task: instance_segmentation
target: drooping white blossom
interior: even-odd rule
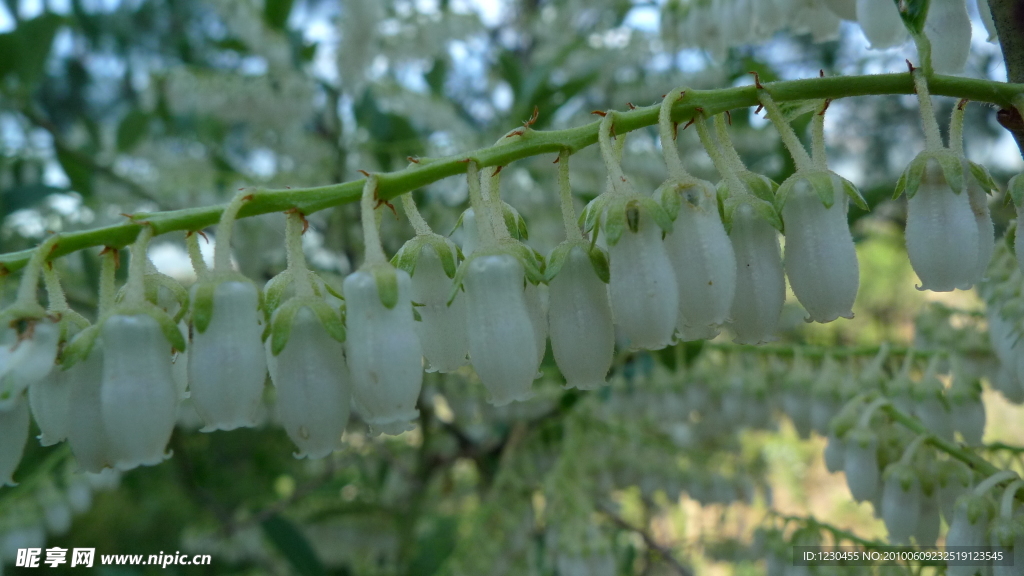
[[[351,394],[350,375],[346,364],[343,345],[329,335],[316,315],[308,307],[303,307],[295,313],[287,343],[277,356],[267,353],[267,364],[276,392],[278,416],[286,432],[298,448],[296,457],[322,458],[330,454],[339,444],[350,414]]]
[[[873,500],[880,489],[880,474],[878,460],[878,440],[876,435],[867,430],[853,430],[849,435],[846,445],[844,470],[850,491],[856,501],[860,502]]]
[[[931,60],[934,71],[941,74],[958,74],[963,72],[970,50],[972,30],[965,0],[930,0],[927,17],[924,26],[924,31],[931,45]]]
[[[764,220],[757,216],[749,205],[738,205],[734,213],[730,236],[737,262],[737,285],[731,313],[731,326],[736,334],[736,343],[757,344],[774,340],[777,325],[785,299],[785,281],[777,231]]]
[[[14,485],[13,476],[21,460],[29,432],[29,411],[28,404],[23,395],[18,395],[0,407],[0,487],[7,485]]]
[[[171,357],[171,344],[164,335],[158,322],[147,314],[124,315],[116,314],[105,320],[101,328],[104,349],[100,397],[103,421],[114,466],[121,470],[128,470],[141,465],[154,465],[168,457],[165,449],[174,428],[178,398],[172,374]]]
[[[69,411],[68,442],[80,469],[87,472],[98,473],[114,464],[103,419],[101,393],[103,377],[104,347],[102,339],[97,339],[87,357],[70,367],[66,372],[66,377],[70,390],[70,402],[74,409]]]
[[[574,387],[583,390],[596,388],[604,384],[613,360],[614,348],[614,328],[606,284],[600,280],[594,270],[588,254],[580,247],[571,249],[560,271],[549,283],[549,301],[548,320],[552,351],[555,361],[566,380],[566,387]]]
[[[414,329],[411,294],[411,279],[404,270],[393,270],[397,277],[397,302],[390,310],[382,303],[377,282],[372,272],[358,271],[348,276],[342,285],[347,307],[347,328],[346,349],[353,387],[353,403],[357,410],[373,430],[389,434],[397,434],[411,429],[411,422],[418,417],[417,403],[423,379],[422,350]]]
[[[856,0],[856,10],[857,20],[873,49],[884,49],[901,44],[909,39],[909,34],[906,30],[898,11],[897,5],[891,0]]]
[[[189,386],[191,400],[206,426],[203,431],[228,430],[255,425],[262,400],[262,395],[267,373],[265,349],[261,338],[263,329],[259,307],[259,292],[253,283],[237,281],[219,282],[214,290],[212,315],[205,331],[193,330],[188,360]]]
[[[898,463],[890,466],[886,471],[882,492],[881,510],[883,519],[889,534],[889,541],[894,544],[909,544],[911,536],[916,532],[920,517],[922,497],[920,483],[913,468],[906,464]]]
[[[470,361],[490,395],[489,401],[497,406],[528,399],[533,395],[531,388],[540,360],[537,356],[536,335],[524,294],[525,273],[522,265],[514,256],[503,254],[480,256],[470,261],[464,281],[467,309]]]
[[[449,306],[448,301],[452,286],[452,279],[447,276],[440,259],[433,247],[428,245],[423,247],[411,278],[411,300],[418,304],[417,308],[421,319],[414,327],[428,364],[427,372],[437,371],[443,373],[451,372],[466,364],[469,344],[466,329],[466,305],[464,295],[459,292]],[[476,226],[466,223],[467,234]]]

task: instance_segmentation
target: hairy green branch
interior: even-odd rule
[[[464,154],[442,158],[422,158],[400,171],[379,174],[378,197],[383,200],[388,200],[449,176],[466,173],[468,159],[474,160],[480,167],[499,166],[545,153],[558,154],[563,150],[575,152],[598,142],[598,121],[583,126],[555,131],[535,131],[524,127],[522,136],[497,145]],[[225,204],[164,212],[136,214],[126,223],[85,231],[63,234],[48,258],[52,259],[90,247],[103,246],[122,247],[132,243],[144,225],[152,226],[155,235],[176,231],[199,230],[217,223]],[[782,102],[821,99],[836,99],[854,96],[914,93],[914,85],[910,73],[808,79],[765,84],[775,101]],[[239,218],[296,209],[306,214],[360,200],[365,178],[340,184],[300,189],[254,191],[252,200],[241,208]],[[1012,106],[1014,99],[1024,97],[1024,84],[1011,84],[949,76],[935,76],[928,81],[933,94],[990,103],[1005,108]],[[672,121],[688,121],[699,107],[707,115],[758,105],[758,96],[754,85],[726,89],[689,91],[672,109]],[[659,103],[615,115],[615,131],[620,134],[657,124],[660,107]],[[25,267],[32,249],[0,255],[0,275]]]

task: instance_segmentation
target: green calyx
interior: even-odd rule
[[[627,228],[634,233],[638,233],[641,216],[648,215],[666,233],[671,233],[673,226],[673,218],[663,206],[653,198],[636,193],[605,192],[590,202],[584,209],[580,217],[580,222],[584,232],[588,233],[594,230],[604,233],[608,244],[615,245]],[[597,234],[592,237],[596,240]]]
[[[47,310],[36,302],[31,303],[16,303],[10,307],[0,311],[0,326],[5,326],[9,325],[14,326],[22,322],[39,320],[47,316]]]
[[[378,292],[378,296],[383,306],[388,309],[392,309],[397,305],[399,293],[397,274],[397,268],[387,262],[379,264],[371,265],[363,268],[373,275]]]
[[[545,278],[545,282],[549,282],[559,273],[572,250],[577,248],[587,253],[596,275],[603,283],[608,283],[610,279],[610,269],[608,256],[603,249],[584,240],[578,241],[565,241],[558,245],[548,257]]]
[[[804,182],[812,188],[827,209],[832,207],[840,194],[846,194],[854,204],[865,210],[869,209],[866,201],[853,183],[848,180],[829,170],[808,170],[796,172],[780,185],[775,195],[774,206],[780,214],[786,202],[796,186]]]
[[[237,272],[219,272],[215,271],[200,277],[195,286],[191,304],[191,318],[194,326],[198,332],[205,333],[212,318],[214,295],[216,289],[221,283],[229,281],[238,282],[243,282],[255,285],[250,279]],[[257,290],[262,306],[263,293]]]
[[[502,212],[505,223],[511,237],[516,240],[525,240],[529,239],[528,227],[525,220],[517,210],[506,202],[502,201]],[[457,229],[464,224],[465,211],[462,213],[457,221],[452,231]]]
[[[445,273],[450,278],[454,278],[458,267],[458,260],[462,256],[461,251],[455,244],[448,239],[438,234],[423,234],[415,237],[406,242],[391,260],[391,264],[397,268],[406,271],[410,276],[414,275],[420,254],[425,247],[432,249],[440,260]]]
[[[974,170],[969,162],[949,149],[927,150],[921,152],[908,166],[898,179],[893,197],[895,199],[905,192],[908,199],[912,198],[917,192],[921,184],[925,180],[929,161],[936,162],[946,183],[954,193],[959,194],[967,190],[968,180],[965,174],[965,163],[968,169],[973,174]],[[988,184],[979,181],[983,187],[987,185],[995,186],[990,175],[986,177],[987,171],[981,176]]]
[[[968,493],[959,497],[955,505],[957,509],[965,511],[969,522],[973,525],[980,522],[984,522],[991,518],[994,506],[990,499],[986,496]]]
[[[1020,210],[1024,205],[1024,174],[1018,174],[1011,178],[1008,184],[1007,189],[1008,196],[1013,200],[1015,206]]]
[[[930,4],[930,0],[893,0],[896,4],[905,27],[912,35],[917,36],[922,35]]]
[[[852,439],[860,431],[869,433],[873,439],[875,435],[868,430],[857,429],[857,425],[861,414],[870,399],[865,395],[859,395],[847,402],[836,416],[832,418],[829,424],[830,429],[837,437],[842,438],[849,433]]]
[[[521,263],[524,268],[526,280],[535,285],[547,282],[545,273],[546,267],[543,256],[517,240],[506,240],[499,243],[497,247],[489,249],[480,249],[474,252],[460,264],[454,278],[452,287],[448,300],[449,306],[454,300],[462,286],[469,264],[473,259],[484,256],[497,255],[511,255]]]
[[[265,284],[262,296],[263,300],[262,304],[268,323],[273,313],[281,304],[289,288],[293,286],[296,280],[291,270],[285,270],[275,276]],[[322,288],[335,297],[343,299],[341,295],[320,278],[316,273],[308,270],[301,271],[307,276],[306,280],[311,284],[315,296],[319,297],[324,296],[320,290]]]
[[[163,334],[174,350],[181,352],[186,351],[186,341],[178,326],[178,321],[165,311],[156,305],[148,301],[131,305],[121,305],[116,307],[97,321],[94,325],[89,326],[80,331],[64,348],[61,354],[60,362],[62,369],[66,370],[88,357],[91,352],[98,337],[102,326],[106,320],[115,315],[127,316],[140,315],[148,315],[157,322]]]
[[[897,480],[904,491],[910,491],[915,483],[918,482],[918,477],[917,472],[911,464],[907,463],[897,462],[888,466],[883,473],[883,478],[887,480],[894,477]]]
[[[344,342],[346,337],[345,329],[341,313],[333,308],[325,301],[316,297],[292,297],[279,306],[273,314],[270,324],[271,351],[276,357],[284,349],[289,339],[296,314],[304,307],[312,311],[318,318],[328,335],[339,342]]]
[[[731,231],[734,213],[740,205],[748,205],[756,215],[780,232],[784,231],[783,222],[774,204],[778,185],[766,177],[761,176],[748,171],[736,174],[742,186],[742,190],[734,190],[728,183],[728,179],[723,179],[718,186],[718,194],[722,203],[723,223],[727,231]]]

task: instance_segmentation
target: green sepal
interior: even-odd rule
[[[88,327],[79,332],[63,349],[61,353],[60,365],[62,370],[66,370],[88,357],[99,335],[99,323]]]
[[[458,258],[461,253],[457,246],[453,242],[437,234],[427,237],[426,242],[433,249],[440,259],[444,272],[449,278],[453,278],[456,272],[458,263]]]
[[[101,320],[97,322],[97,326],[101,326],[112,315],[137,315],[144,314],[149,316],[158,323],[163,334],[167,340],[175,350],[183,353],[186,349],[186,341],[178,326],[178,322],[168,313],[156,305],[148,301],[144,301],[141,305],[120,306],[116,308]]]
[[[600,220],[602,215],[605,211],[607,205],[611,199],[611,196],[607,194],[601,194],[589,202],[581,213],[579,220],[579,224],[585,233],[589,232],[594,229]]]
[[[857,425],[862,411],[866,402],[866,395],[858,395],[846,403],[836,416],[832,418],[829,424],[829,428],[837,437],[842,438],[852,429]]]
[[[47,310],[37,303],[33,303],[28,305],[22,305],[12,306],[4,310],[0,311],[0,327],[5,326],[11,323],[21,320],[38,320],[47,316]]]
[[[910,490],[915,480],[917,480],[917,471],[909,464],[899,462],[888,465],[883,474],[883,479],[887,480],[894,476],[900,484],[904,491]]]
[[[971,161],[967,161],[969,170],[975,181],[986,193],[991,194],[999,192],[999,188],[994,179],[991,175],[987,168],[980,164]]]
[[[280,305],[275,311],[270,325],[271,335],[271,353],[275,356],[279,355],[286,345],[289,338],[294,318],[298,311],[305,303],[300,298],[292,298]]]
[[[398,292],[397,269],[389,264],[381,264],[369,267],[369,271],[374,277],[381,303],[388,309],[392,309],[397,305],[398,299]]]
[[[640,206],[638,200],[632,200],[625,208],[626,221],[628,229],[635,234],[639,232],[640,216]]]
[[[405,271],[412,276],[424,244],[421,236],[416,236],[405,243],[392,258],[390,262],[392,266]]]
[[[330,283],[323,281],[323,286],[327,293],[336,298],[340,300],[344,301],[344,297],[342,293],[337,290],[333,287],[332,287]]]
[[[519,213],[515,208],[503,201],[502,203],[503,215],[506,226],[514,239],[521,240],[525,240],[529,239],[528,230],[525,219]]]
[[[601,230],[605,234],[607,243],[611,246],[617,243],[627,226],[627,216],[625,212],[626,208],[627,198],[617,197],[608,201],[601,224]]]
[[[1008,226],[1004,234],[1004,240],[1011,255],[1016,257],[1015,243],[1015,239],[1017,232],[1017,227],[1015,222],[1013,225]]]
[[[285,270],[276,275],[267,282],[264,287],[263,294],[266,314],[268,318],[277,308],[280,304],[284,294],[290,284],[293,280],[291,271]]]
[[[923,179],[929,155],[922,153],[915,157],[901,175],[897,183],[893,199],[897,199],[901,194],[905,193],[908,199],[912,198],[917,192]]]
[[[455,232],[459,227],[463,225],[464,216],[466,215],[464,210],[459,216],[455,224],[449,232],[448,235],[449,236]]]
[[[468,270],[468,265],[477,254],[474,254],[461,262],[453,279],[453,284],[446,304],[450,306],[462,288],[462,284]]]
[[[543,260],[538,259],[538,254],[525,245],[519,242],[509,244],[504,252],[512,255],[518,259],[523,266],[527,280],[534,284],[545,283],[545,279],[544,270],[545,266]]]
[[[647,209],[648,214],[662,230],[666,234],[671,233],[673,229],[673,219],[660,203],[650,197],[644,196],[639,196],[637,200],[641,206]]]
[[[815,172],[807,174],[806,178],[808,182],[813,188],[826,209],[830,209],[835,204],[836,198],[836,184],[830,172],[825,171],[821,172]]]
[[[192,321],[194,326],[199,333],[205,333],[212,318],[214,292],[218,283],[212,281],[200,280],[196,287],[192,305]]]
[[[163,287],[169,290],[179,306],[179,308],[173,317],[176,322],[180,321],[189,310],[189,295],[187,290],[179,283],[171,277],[162,273],[155,273],[151,272],[146,274],[145,278],[147,286],[151,283],[156,286],[155,291],[158,295],[159,287]],[[157,305],[156,297],[151,301]]]
[[[769,203],[774,202],[776,194],[780,185],[771,179],[763,175],[752,172],[747,170],[736,173],[741,181],[754,196]]]
[[[59,325],[60,331],[59,342],[65,342],[69,340],[69,336],[72,332],[71,327],[73,326],[77,328],[76,333],[89,327],[91,324],[88,319],[72,309],[68,308],[59,312]]]
[[[1024,174],[1018,174],[1011,178],[1007,187],[1007,194],[1013,201],[1015,206],[1019,209],[1024,208],[1024,186]]]
[[[950,152],[948,153],[936,153],[933,157],[939,164],[947,184],[956,194],[964,193],[967,189],[967,182],[964,173],[964,160],[960,157]]]
[[[554,248],[547,260],[546,275],[545,281],[550,282],[559,273],[572,249],[576,247],[581,246],[580,242],[576,242],[564,241]],[[586,244],[589,249],[589,243],[583,242],[582,244]]]
[[[328,335],[337,341],[343,343],[346,339],[346,329],[342,319],[341,314],[325,301],[317,299],[303,299],[302,303],[310,309],[317,316]]]
[[[610,268],[608,255],[603,249],[597,246],[588,245],[587,248],[590,260],[596,274],[601,281],[607,284],[610,280]]]
[[[683,201],[680,196],[681,189],[691,187],[674,180],[667,180],[660,186],[655,191],[652,196],[655,200],[659,202],[665,211],[674,222],[677,217]]]
[[[850,181],[840,176],[834,174],[835,177],[838,178],[845,193],[855,205],[865,211],[869,211],[870,208],[866,200],[854,184]]]
[[[728,197],[724,203],[725,217],[723,223],[725,224],[727,231],[731,230],[732,221],[734,213],[737,207],[742,204],[746,204],[750,206],[758,216],[768,222],[772,227],[781,232],[784,232],[783,223],[778,213],[773,205],[766,201],[749,195],[741,195]]]
[[[901,18],[905,26],[910,33],[915,36],[922,34],[929,8],[930,0],[893,0],[896,4]]]

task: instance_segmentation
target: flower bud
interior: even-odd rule
[[[70,390],[70,404],[74,408],[69,412],[68,433],[68,443],[80,469],[87,472],[97,473],[114,464],[103,420],[101,394],[103,377],[104,347],[102,340],[97,339],[87,357],[71,366],[65,373],[66,382]]]
[[[312,310],[304,306],[295,313],[286,344],[277,356],[268,352],[267,361],[271,379],[275,387],[279,418],[288,435],[299,449],[295,457],[322,458],[330,454],[338,445],[349,418],[351,399],[350,375],[346,365],[343,345],[328,334],[320,320]],[[272,346],[269,338],[266,346]]]
[[[680,191],[682,202],[672,232],[665,236],[664,243],[675,273],[679,297],[679,316],[677,327],[684,340],[710,339],[718,335],[718,327],[727,321],[736,288],[736,257],[720,217],[714,187],[698,185]]]
[[[816,192],[806,180],[798,181],[791,189],[781,213],[785,228],[785,270],[794,293],[813,321],[824,323],[833,321],[839,317],[853,318],[852,308],[859,286],[859,270],[856,252],[847,220],[848,200],[838,176],[833,176],[833,203],[827,209]]]
[[[141,465],[155,465],[166,458],[165,449],[174,427],[178,397],[172,375],[171,346],[157,320],[147,314],[124,315],[115,314],[102,323],[101,331],[104,347],[101,393],[101,412],[114,465],[121,470],[128,470]]]
[[[844,466],[845,475],[851,493],[856,501],[860,502],[873,500],[879,491],[880,485],[880,478],[878,458],[878,437],[869,430],[859,428],[851,431],[847,437]]]
[[[885,473],[881,508],[883,520],[889,533],[889,541],[894,544],[909,544],[911,536],[916,532],[921,512],[921,487],[915,471],[911,465],[896,463],[888,467]]]
[[[748,204],[741,204],[735,208],[730,236],[737,262],[737,285],[731,313],[732,319],[731,325],[736,334],[735,342],[743,344],[757,344],[774,340],[777,325],[785,299],[785,282],[777,232],[768,222],[758,216]]]
[[[926,167],[924,177],[916,193],[909,199],[906,227],[906,246],[913,269],[922,281],[919,289],[946,292],[956,289],[968,289],[974,284],[979,252],[979,230],[967,193],[953,190],[947,182],[937,162],[929,159]]]
[[[29,432],[29,411],[28,404],[23,396],[19,395],[0,406],[0,487],[7,485],[16,485],[13,480],[13,476],[21,460]]]
[[[863,32],[874,49],[884,49],[904,43],[909,37],[895,3],[890,0],[856,0],[856,13],[858,22]]]
[[[416,407],[423,379],[422,349],[415,331],[411,297],[411,279],[406,271],[388,268],[379,274],[369,271],[358,271],[348,276],[342,285],[346,303],[347,336],[346,345],[353,386],[353,402],[356,409],[373,430],[388,434],[397,434],[412,429],[411,422],[417,418],[419,413]],[[377,280],[385,274],[394,274],[397,285],[397,301],[390,309],[382,302]]]
[[[448,302],[453,280],[448,277],[433,246],[427,245],[421,250],[414,272],[411,277],[411,300],[421,305],[417,309],[422,320],[413,325],[429,365],[428,372],[435,371],[445,373],[454,371],[467,363],[468,345],[466,307],[464,295],[459,292],[449,306]]]
[[[540,360],[537,356],[536,336],[524,294],[525,272],[522,264],[513,256],[506,254],[480,256],[469,261],[464,282],[467,309],[470,361],[490,395],[490,402],[497,406],[528,399],[533,395],[531,385],[536,376]]]
[[[972,30],[965,0],[930,0],[924,27],[924,32],[931,44],[931,60],[934,72],[941,74],[958,74],[963,72],[970,50]]]
[[[636,233],[626,228],[616,243],[608,247],[610,264],[609,294],[614,321],[628,341],[628,348],[635,349],[659,350],[671,344],[678,317],[679,297],[678,287],[666,247],[662,240],[662,230],[647,213],[639,213]]]
[[[205,331],[193,330],[188,361],[189,387],[193,404],[206,426],[202,431],[231,430],[241,427],[250,427],[256,424],[267,373],[265,351],[261,337],[263,330],[259,308],[259,292],[251,282],[223,281],[214,288],[212,313]]]
[[[597,388],[606,383],[606,377],[613,361],[614,347],[614,329],[606,284],[597,276],[587,253],[581,247],[574,247],[569,252],[561,269],[549,283],[549,304],[548,319],[552,351],[555,361],[566,381],[566,387],[584,390]]]

